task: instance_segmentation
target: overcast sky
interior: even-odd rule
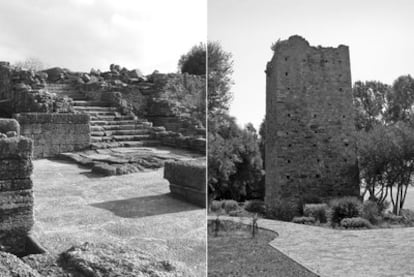
[[[220,41],[224,49],[232,53],[234,61],[234,76],[235,84],[233,88],[234,96],[230,113],[237,118],[239,124],[243,125],[250,121],[257,127],[265,116],[265,75],[264,71],[266,64],[272,57],[271,44],[279,39],[286,39],[290,36],[296,34],[301,35],[313,45],[332,46],[337,47],[340,43],[350,46],[351,69],[353,81],[360,80],[377,80],[390,84],[399,76],[409,74],[414,75],[414,1],[406,0],[387,1],[383,0],[350,0],[346,1],[324,0],[215,0],[208,0],[208,39]]]
[[[14,62],[23,60],[29,57],[37,58],[50,66],[56,66],[65,67],[73,70],[88,71],[92,68],[107,70],[110,64],[114,63],[131,69],[138,68],[142,70],[144,74],[148,74],[157,69],[161,72],[175,72],[177,68],[177,63],[181,55],[185,53],[194,45],[206,40],[207,24],[207,0],[50,0],[0,0],[0,60]]]

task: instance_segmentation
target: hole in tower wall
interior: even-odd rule
[[[288,179],[289,181],[290,177],[289,175],[288,175],[286,175],[286,179]]]
[[[321,175],[317,174],[316,173],[315,178],[320,178],[320,176]]]
[[[288,61],[288,57],[283,58],[286,60],[284,61]]]
[[[346,117],[346,115],[341,115],[343,116],[341,117],[345,119]]]
[[[288,144],[288,147],[292,147],[292,144]]]
[[[288,72],[285,72],[285,76],[288,76]]]
[[[291,163],[291,161],[289,160],[287,160],[287,163]]]
[[[288,113],[287,116],[290,117],[291,117],[291,114]]]
[[[345,147],[349,146],[349,143],[345,142],[347,143],[344,143],[344,145]]]
[[[345,158],[342,160],[345,162],[349,161]]]
[[[321,162],[320,161],[320,159],[316,159],[317,163]]]
[[[339,91],[342,92],[344,90],[341,88],[339,88]]]
[[[313,118],[316,118],[318,116],[315,114],[313,114]]]

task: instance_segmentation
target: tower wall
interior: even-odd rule
[[[354,119],[349,54],[348,46],[341,45],[336,48],[311,47],[306,40],[298,36],[292,36],[287,40],[278,42],[274,47],[274,56],[267,66],[266,103],[266,192],[265,201],[270,208],[285,207],[295,213],[301,204],[308,202],[313,198],[327,199],[346,195],[359,196],[359,188]]]

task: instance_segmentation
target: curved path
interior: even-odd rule
[[[414,228],[359,230],[335,230],[319,227],[303,225],[280,221],[264,219],[258,219],[259,227],[277,232],[279,236],[269,244],[318,275],[325,277],[357,277],[414,276]],[[247,225],[252,221],[248,218],[221,217],[223,219],[237,221],[241,221]]]

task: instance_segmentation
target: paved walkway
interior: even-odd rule
[[[327,277],[351,277],[414,276],[414,228],[383,229],[365,230],[335,230],[280,221],[263,219],[259,219],[258,226],[276,232],[280,235],[269,244],[320,276]],[[223,219],[228,219],[249,224],[252,219],[245,218],[221,217]]]

